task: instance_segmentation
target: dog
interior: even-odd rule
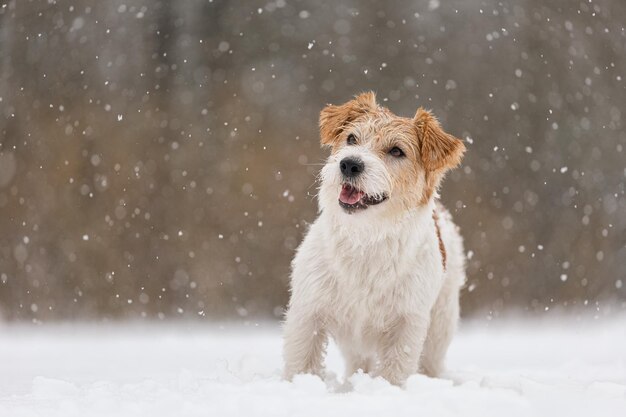
[[[459,292],[465,281],[465,261],[462,239],[448,212],[438,202],[438,188],[446,172],[459,165],[465,150],[463,142],[444,131],[432,113],[420,107],[412,119],[397,116],[377,103],[374,92],[366,92],[342,105],[328,105],[321,111],[319,123],[322,146],[331,148],[331,154],[320,174],[321,184],[318,195],[320,215],[310,227],[292,262],[291,294],[284,323],[284,376],[290,381],[296,374],[311,373],[324,377],[323,361],[329,336],[334,339],[346,361],[346,378],[359,370],[384,378],[394,385],[402,385],[410,375],[420,372],[433,377],[439,376],[444,369],[444,357],[456,328],[459,315]]]

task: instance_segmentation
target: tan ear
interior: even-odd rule
[[[366,92],[357,96],[352,100],[339,106],[329,105],[324,108],[320,114],[319,124],[320,128],[321,144],[325,146],[331,146],[338,140],[346,125],[354,121],[360,116],[376,110],[377,106],[375,95],[373,92]]]
[[[444,172],[459,165],[466,148],[462,141],[449,134],[444,132],[435,116],[431,112],[419,107],[414,119],[418,132],[420,143],[421,158],[426,169],[430,171],[439,171]]]

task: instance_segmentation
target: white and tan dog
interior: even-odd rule
[[[329,335],[334,338],[346,359],[346,377],[359,370],[383,377],[394,384],[402,384],[410,375],[420,371],[431,376],[438,376],[443,369],[444,357],[456,327],[459,314],[459,291],[465,280],[462,240],[447,211],[436,202],[437,189],[446,171],[458,165],[466,148],[461,141],[444,132],[432,114],[420,108],[413,119],[399,117],[377,104],[373,93],[365,93],[340,106],[328,105],[320,114],[321,144],[332,148],[332,153],[322,171],[319,197],[320,215],[310,228],[292,263],[291,297],[284,325],[285,376],[289,379],[300,372],[322,375],[325,349]]]

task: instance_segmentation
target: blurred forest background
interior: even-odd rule
[[[308,225],[316,216],[315,176],[326,153],[319,148],[318,113],[326,103],[342,103],[358,92],[373,89],[381,102],[400,115],[412,116],[419,105],[430,108],[439,116],[446,129],[467,141],[468,151],[462,166],[447,177],[441,196],[462,229],[468,253],[468,282],[462,298],[464,315],[484,314],[491,318],[512,311],[543,313],[547,310],[587,311],[600,315],[626,310],[626,29],[626,3],[622,0],[560,0],[300,1],[0,0],[0,318],[7,320],[268,317],[279,317],[287,300],[289,262]]]

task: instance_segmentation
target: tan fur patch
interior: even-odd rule
[[[375,95],[372,91],[358,95],[352,100],[339,106],[331,105],[326,106],[321,112],[319,121],[321,140],[322,145],[333,146],[339,139],[341,134],[347,125],[355,121],[356,119],[369,113],[373,113],[379,110],[376,101]]]
[[[434,209],[432,215],[434,222],[439,245],[439,249],[442,257],[442,261],[444,272],[446,269],[447,259],[447,255],[445,245],[442,238],[439,223],[439,214],[437,213],[437,209]]]
[[[465,147],[462,141],[447,133],[443,130],[435,116],[430,112],[422,108],[419,108],[414,118],[420,137],[422,158],[425,168],[432,171],[455,168],[459,164],[465,151]]]
[[[420,150],[423,164],[426,170],[426,186],[423,197],[423,202],[428,201],[436,190],[443,176],[447,170],[454,168],[459,165],[463,155],[466,149],[462,141],[447,133],[443,130],[435,116],[430,112],[420,107],[416,113],[414,120],[418,130],[418,134],[420,141]]]

